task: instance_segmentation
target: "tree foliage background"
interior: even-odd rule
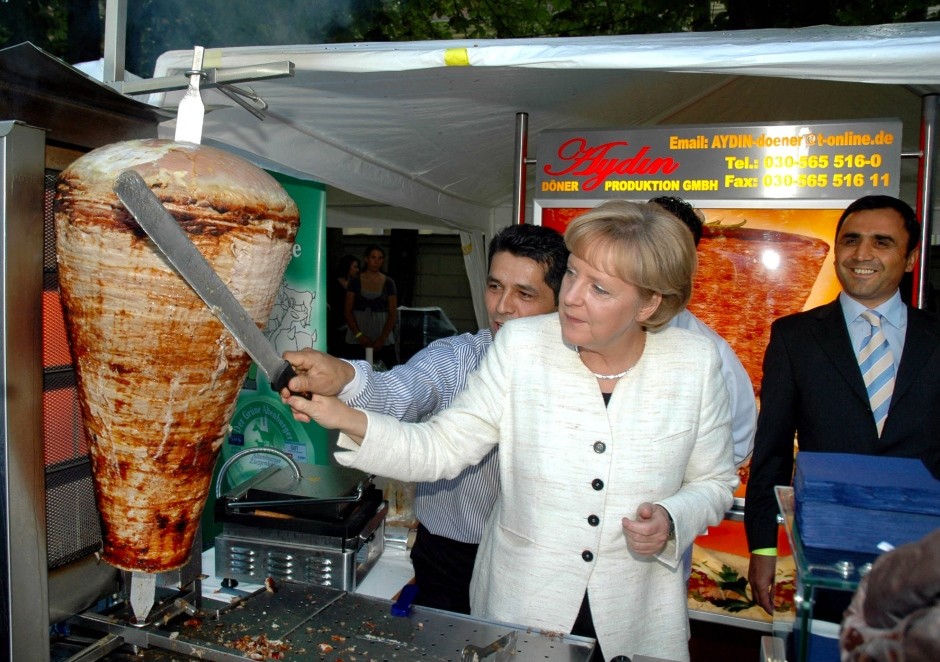
[[[936,20],[939,0],[731,0],[719,2],[708,0],[199,0],[127,0],[126,69],[149,78],[157,57],[165,51],[191,49],[195,43],[207,47],[467,38],[471,39],[603,35],[805,26],[821,24],[860,25]],[[70,63],[99,59],[103,53],[105,0],[0,0],[0,48],[28,41]]]

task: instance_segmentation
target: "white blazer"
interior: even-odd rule
[[[406,424],[389,417],[368,412],[368,431],[361,447],[341,435],[336,459],[342,464],[401,480],[424,481],[453,476],[481,459],[493,445],[499,443],[500,493],[480,544],[470,591],[473,615],[555,632],[570,632],[587,589],[598,639],[607,657],[642,654],[683,661],[689,659],[686,584],[680,561],[682,553],[707,526],[718,524],[729,507],[738,481],[733,464],[730,409],[714,343],[704,337],[675,327],[648,334],[644,352],[632,371],[618,382],[606,408],[596,381],[572,348],[563,343],[557,314],[511,321],[501,329],[485,359],[450,407],[424,423]],[[643,501],[663,504],[675,522],[677,539],[655,558],[636,556],[628,550],[621,517],[633,517]]]

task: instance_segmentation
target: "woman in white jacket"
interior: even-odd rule
[[[454,476],[499,444],[500,493],[480,545],[470,592],[473,615],[548,630],[596,636],[605,658],[642,654],[676,660],[688,660],[688,620],[681,554],[707,526],[719,523],[732,500],[737,481],[733,462],[729,404],[712,341],[666,324],[688,302],[696,259],[691,233],[659,206],[612,201],[573,220],[564,235],[571,253],[559,297],[559,313],[511,321],[502,329],[480,367],[451,407],[422,424],[405,424],[385,416],[351,409],[333,397],[283,397],[298,419],[341,430],[339,463],[400,480],[423,481]],[[293,392],[311,391],[303,374],[290,382]]]

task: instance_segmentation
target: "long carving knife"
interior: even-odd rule
[[[296,374],[291,365],[279,356],[272,344],[259,329],[251,317],[151,190],[139,173],[133,170],[128,170],[119,175],[113,187],[114,191],[161,252],[247,352],[265,374],[276,392],[280,392]]]

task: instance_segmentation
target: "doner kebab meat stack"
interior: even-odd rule
[[[119,142],[89,152],[62,172],[57,185],[55,215],[60,289],[78,381],[78,395],[88,440],[97,501],[103,524],[103,560],[126,571],[161,572],[178,568],[188,560],[218,456],[241,387],[251,361],[219,321],[163,257],[111,189],[116,177],[128,168],[138,172],[259,326],[266,322],[290,258],[300,218],[296,204],[270,175],[239,157],[215,148],[188,143],[154,139]]]

